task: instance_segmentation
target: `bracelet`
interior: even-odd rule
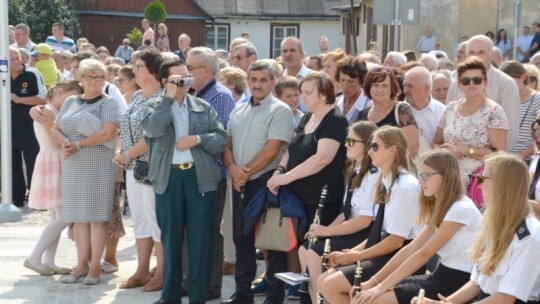
[[[376,276],[373,276],[369,279],[375,281],[375,282],[378,286],[380,283],[375,277]]]
[[[81,148],[79,141],[77,141],[76,144],[77,149],[80,150]]]
[[[286,171],[285,167],[280,165],[274,170],[278,170],[282,173],[285,173]]]
[[[128,152],[126,152],[128,151],[124,152],[124,154],[127,158],[127,161],[128,163],[132,161],[132,159]]]

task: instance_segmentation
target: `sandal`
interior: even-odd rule
[[[116,266],[106,261],[104,261],[101,265],[101,269],[103,274],[111,273],[116,272],[119,270],[118,266]]]
[[[130,278],[122,283],[119,287],[121,289],[128,289],[145,286],[150,280],[150,277],[146,278],[147,279],[142,279],[131,277]]]
[[[153,279],[147,282],[142,290],[144,292],[150,292],[162,290],[163,286],[163,282],[156,279]],[[157,281],[159,282],[156,282]]]

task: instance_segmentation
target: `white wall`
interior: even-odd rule
[[[257,49],[259,53],[259,58],[270,58],[270,51],[271,23],[300,23],[300,38],[304,43],[305,52],[309,55],[319,53],[318,44],[319,37],[323,35],[328,37],[329,41],[329,49],[331,50],[337,47],[343,48],[341,25],[340,20],[296,20],[292,19],[270,20],[245,20],[239,19],[235,20],[231,19],[218,19],[215,23],[222,24],[230,23],[230,34],[231,40],[237,37],[240,37],[241,33],[246,32],[250,33],[250,39]]]

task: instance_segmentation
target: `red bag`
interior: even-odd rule
[[[484,168],[484,166],[480,166],[474,171],[472,175],[470,175],[470,179],[467,192],[467,196],[473,201],[478,208],[482,208],[484,204],[483,196],[480,187],[478,180],[478,175],[482,175]]]

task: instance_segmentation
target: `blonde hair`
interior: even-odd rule
[[[485,275],[490,275],[496,268],[504,256],[513,238],[517,228],[526,217],[530,214],[531,210],[528,201],[528,169],[522,160],[517,156],[504,153],[496,153],[489,156],[484,160],[485,172],[489,173],[489,177],[493,185],[493,189],[492,200],[488,202],[483,215],[483,224],[479,235],[472,247],[471,259],[475,263],[479,263],[479,272]]]
[[[164,23],[160,23],[157,28],[160,29],[164,30],[163,31],[162,35],[165,36],[167,36],[168,29],[166,25]]]
[[[242,69],[234,67],[225,67],[219,71],[219,76],[223,76],[225,78],[227,85],[234,85],[234,90],[236,94],[241,95],[246,91],[247,87],[247,75]]]
[[[530,76],[536,77],[537,81],[536,80],[536,85],[535,90],[540,90],[540,72],[536,66],[532,64],[528,63],[524,64],[524,66],[526,70],[526,73],[528,77],[532,77]]]
[[[374,132],[373,137],[373,142],[375,137],[381,140],[387,148],[394,146],[396,147],[396,153],[392,162],[391,172],[392,180],[392,184],[397,180],[399,167],[402,167],[409,171],[409,165],[407,153],[407,140],[402,130],[396,127],[387,125],[381,127]],[[374,201],[381,204],[387,203],[390,196],[391,189],[384,190],[382,186],[382,173],[381,175],[376,188],[375,199]]]
[[[440,190],[438,196],[425,196],[421,190],[419,202],[420,202],[420,209],[418,215],[418,222],[436,227],[440,226],[446,214],[453,204],[464,196],[464,188],[460,179],[458,162],[455,155],[444,149],[430,150],[422,156],[421,163],[431,168],[442,176],[442,181]]]
[[[50,87],[47,92],[46,98],[46,102],[51,103],[54,98],[55,94],[56,88],[59,88],[64,92],[76,91],[79,95],[83,93],[83,89],[81,85],[77,81],[73,80],[64,80],[59,82],[54,86]]]

